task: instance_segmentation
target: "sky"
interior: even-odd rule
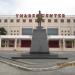
[[[38,13],[38,12],[40,9],[42,13],[47,14],[45,13],[54,14],[62,14],[71,15],[75,15],[75,0],[0,0],[0,15],[8,15],[21,14],[25,14]]]

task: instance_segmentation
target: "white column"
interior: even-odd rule
[[[61,48],[61,40],[59,38],[59,48]]]
[[[75,38],[74,40],[74,49],[75,47]]]
[[[1,47],[1,36],[0,38],[0,49]]]
[[[20,35],[22,35],[22,26],[20,26]]]
[[[61,35],[61,26],[60,28],[61,23],[59,21],[59,23],[58,27],[59,25],[58,30],[58,34]]]
[[[20,39],[17,39],[17,46],[20,47]]]
[[[9,43],[10,45],[9,40],[7,40],[6,45],[8,47],[9,47]]]
[[[21,39],[19,39],[19,47],[21,47]]]
[[[63,50],[65,50],[65,39],[63,37]]]
[[[73,40],[71,40],[72,49],[74,47],[73,42]]]
[[[15,51],[17,47],[17,39],[15,37]]]
[[[62,52],[63,49],[63,40],[61,38],[59,41],[59,45]]]
[[[72,48],[74,48],[74,40],[72,40]]]

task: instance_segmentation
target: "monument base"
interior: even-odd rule
[[[46,29],[41,29],[43,28],[38,26],[36,30],[35,28],[33,31],[32,37],[32,41],[30,50],[30,54],[49,54],[48,40],[47,39]]]
[[[19,57],[20,56],[16,57],[10,57],[13,59],[67,59],[69,58],[59,56],[56,54],[26,54],[28,55],[23,54]]]
[[[30,52],[30,54],[49,54],[49,52]]]

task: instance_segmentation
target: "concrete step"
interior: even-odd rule
[[[24,55],[16,57],[10,57],[13,59],[69,59],[66,57],[62,57],[55,54],[30,54],[28,55]]]

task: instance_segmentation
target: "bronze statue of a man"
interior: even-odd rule
[[[41,26],[41,22],[43,21],[41,11],[39,9],[39,14],[37,16],[37,20],[36,20],[38,24],[38,26]]]

